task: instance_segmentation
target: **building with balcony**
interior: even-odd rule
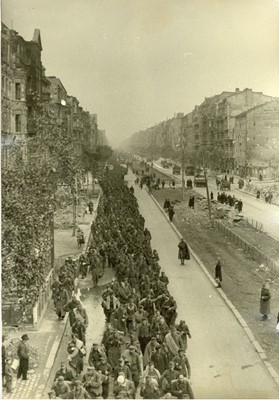
[[[49,83],[46,78],[45,73],[45,69],[42,64],[41,59],[42,46],[41,42],[40,31],[35,28],[33,37],[31,41],[27,41],[20,36],[15,30],[9,29],[6,25],[2,23],[1,40],[1,60],[2,108],[2,159],[2,165],[7,162],[9,151],[15,143],[20,144],[24,144],[27,137],[35,135],[38,128],[36,121],[45,101],[49,100]]]

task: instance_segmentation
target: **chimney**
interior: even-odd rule
[[[236,93],[240,92],[240,90],[241,89],[237,88],[235,90]]]

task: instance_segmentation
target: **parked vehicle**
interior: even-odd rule
[[[206,180],[204,176],[204,174],[197,174],[196,176],[195,174],[194,181],[194,186],[199,187],[206,187]]]
[[[220,190],[230,190],[231,186],[230,182],[224,179],[222,179],[220,185]]]
[[[174,165],[173,168],[172,173],[175,174],[180,174],[181,172],[181,167],[177,165]]]

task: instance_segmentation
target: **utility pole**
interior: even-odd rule
[[[204,174],[206,185],[207,200],[208,206],[209,215],[210,223],[212,223],[211,216],[211,204],[209,195],[208,182],[206,172],[206,170],[204,156],[204,152],[202,153],[203,155],[203,164]]]

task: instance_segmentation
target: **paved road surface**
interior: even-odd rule
[[[237,189],[237,185],[234,184],[229,194],[235,195],[236,198],[241,198],[243,202],[243,215],[248,218],[255,220],[263,224],[264,231],[272,237],[277,240],[279,240],[279,207],[275,205],[271,204],[267,204],[261,200],[257,200],[254,196],[247,194]],[[153,167],[164,173],[173,177],[173,176],[181,182],[183,177],[180,175],[172,175],[172,170],[170,169],[162,168],[159,163],[154,162]],[[216,200],[217,196],[216,184],[214,180],[209,179],[208,182],[209,188],[209,192],[212,191]],[[194,189],[199,193],[206,197],[206,189],[202,187],[195,187]],[[187,179],[185,176],[185,180]]]
[[[226,305],[216,290],[194,260],[187,261],[185,266],[181,266],[177,258],[179,240],[171,227],[146,191],[135,186],[135,194],[139,203],[139,209],[146,222],[146,227],[150,230],[152,237],[152,247],[159,251],[161,269],[166,272],[170,280],[169,289],[176,299],[178,307],[178,320],[183,319],[188,323],[193,337],[189,342],[188,356],[192,367],[192,382],[195,398],[279,398],[279,390],[255,351],[248,338],[232,313]],[[131,173],[128,177],[131,184],[135,181]]]

